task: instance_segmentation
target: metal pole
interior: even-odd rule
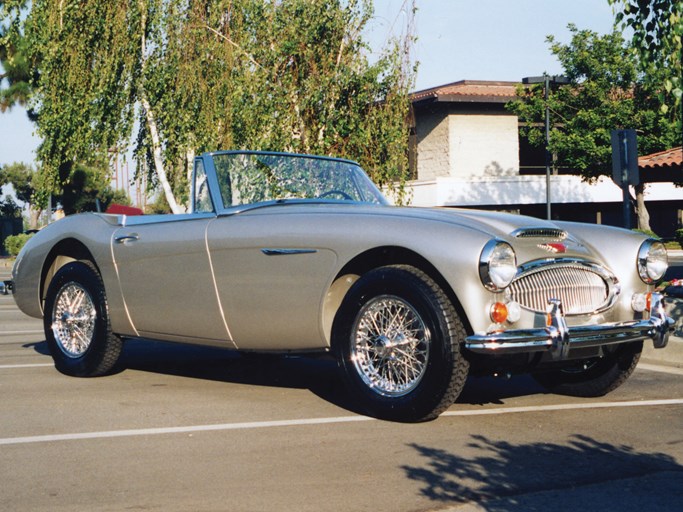
[[[550,77],[546,74],[544,74],[544,89],[545,111],[545,153],[546,175],[546,207],[547,219],[551,221],[551,180],[550,175],[551,157],[549,148],[550,136],[550,120],[548,100],[549,96]]]
[[[628,141],[625,135],[622,139],[622,163],[623,161],[622,170],[622,195],[623,201],[622,206],[624,227],[627,229],[632,229],[631,208],[631,204],[629,186],[629,154]]]

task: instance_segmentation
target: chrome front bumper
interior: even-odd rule
[[[13,281],[9,280],[10,281],[0,281],[0,294],[6,295],[13,291],[14,290],[14,286]]]
[[[568,327],[564,315],[561,302],[555,299],[548,300],[548,325],[543,328],[524,329],[504,331],[481,335],[473,335],[466,338],[465,347],[473,352],[483,354],[509,354],[548,351],[554,360],[562,360],[568,357],[570,349],[593,347],[646,340],[651,340],[656,348],[663,348],[667,345],[670,332],[673,328],[674,322],[665,312],[662,295],[654,292],[651,299],[650,319],[595,325]]]

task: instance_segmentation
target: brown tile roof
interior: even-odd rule
[[[638,166],[642,169],[683,168],[683,147],[675,148],[648,155],[642,156],[638,158]]]
[[[449,102],[481,102],[506,103],[516,98],[516,89],[517,83],[513,82],[485,81],[464,80],[412,93],[410,97],[413,103],[424,101]]]

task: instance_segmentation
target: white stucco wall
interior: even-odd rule
[[[407,189],[412,199],[411,206],[464,206],[468,207],[542,204],[546,203],[546,187],[545,176],[501,176],[464,179],[454,178],[441,178],[429,181],[415,181],[408,184]],[[620,203],[622,199],[622,191],[609,178],[603,177],[593,184],[584,183],[578,176],[551,176],[551,200],[553,204]],[[677,188],[668,183],[653,183],[646,186],[645,201],[680,201],[683,205],[683,188]]]
[[[449,143],[449,118],[442,113],[426,113],[421,115],[416,127],[416,132],[418,144],[418,155],[417,164],[418,180],[430,180],[440,177],[446,177],[450,176]]]
[[[450,177],[461,178],[496,176],[510,176],[519,174],[519,155],[518,122],[517,117],[512,115],[453,115],[448,116],[449,128]]]

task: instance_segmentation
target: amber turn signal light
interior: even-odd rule
[[[508,316],[508,310],[507,305],[501,302],[496,302],[491,306],[490,315],[492,321],[499,324],[503,323],[507,320]]]

